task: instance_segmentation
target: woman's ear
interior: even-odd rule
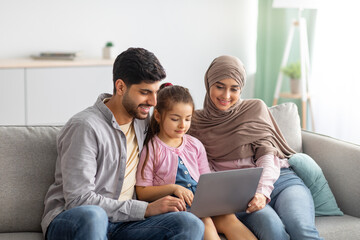
[[[117,79],[115,83],[116,91],[116,93],[120,95],[124,95],[124,92],[125,94],[127,88],[126,85],[122,79]]]
[[[154,110],[153,114],[155,119],[157,123],[160,123],[161,117],[161,116],[157,109],[154,109]]]

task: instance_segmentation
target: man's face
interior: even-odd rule
[[[123,97],[122,103],[125,109],[132,117],[140,119],[145,119],[149,115],[150,108],[156,105],[156,100],[157,92],[160,86],[160,81],[157,81],[153,83],[147,83],[143,82],[139,84],[134,84],[129,87],[126,91]]]

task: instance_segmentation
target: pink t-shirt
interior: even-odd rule
[[[228,161],[220,162],[210,161],[210,166],[213,171],[219,171],[235,169],[246,168],[263,167],[263,171],[258,185],[257,192],[263,194],[268,198],[267,202],[271,201],[270,196],[272,191],[274,187],[273,185],[280,175],[280,168],[288,168],[289,166],[287,159],[280,159],[276,156],[272,155],[263,155],[255,163],[251,157],[232,161]]]
[[[170,147],[163,142],[156,136],[152,139],[155,147],[155,153],[150,141],[148,145],[149,149],[149,158],[144,169],[144,179],[141,175],[142,167],[143,167],[146,155],[146,148],[144,147],[141,153],[139,164],[137,169],[136,182],[136,186],[156,186],[168,184],[174,184],[176,181],[176,177],[178,166],[178,158],[180,157],[189,171],[191,177],[192,177],[197,183],[201,174],[210,172],[209,165],[205,149],[201,142],[197,139],[189,135],[185,134],[183,137],[183,142],[178,148]]]

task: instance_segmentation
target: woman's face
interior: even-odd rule
[[[220,81],[217,82],[210,87],[210,98],[215,105],[219,110],[225,111],[235,104],[238,100],[239,99],[241,90],[239,85],[234,79],[228,78],[230,79],[224,79]]]

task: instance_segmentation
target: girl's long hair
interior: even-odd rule
[[[193,99],[188,89],[181,86],[169,84],[170,83],[165,83],[160,86],[159,91],[157,95],[157,104],[154,108],[154,110],[157,110],[160,115],[161,119],[165,116],[166,112],[171,111],[174,105],[178,103],[183,103],[192,105],[193,111],[195,107]],[[154,136],[160,132],[160,127],[159,123],[158,123],[155,118],[153,113],[147,130],[147,134],[144,142],[144,146],[146,150],[146,154],[144,163],[141,170],[141,175],[144,179],[144,169],[148,161],[149,157],[149,144],[151,144],[154,151],[154,156],[155,158],[153,164],[155,164],[156,160],[156,148],[153,140]]]

